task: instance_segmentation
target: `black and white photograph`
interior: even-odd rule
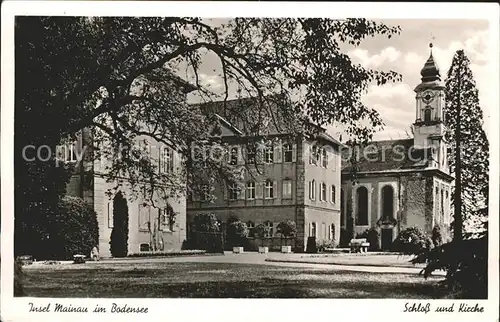
[[[119,320],[124,314],[157,319],[171,299],[270,299],[274,302],[215,302],[224,319],[258,319],[265,303],[269,303],[268,319],[298,320],[292,310],[303,302],[290,302],[284,316],[270,308],[281,299],[330,299],[316,304],[332,318],[344,299],[372,299],[395,300],[385,310],[420,319],[498,319],[498,155],[498,5],[478,4],[478,14],[459,11],[447,19],[443,10],[460,4],[410,4],[423,7],[419,15],[389,13],[376,18],[355,4],[341,17],[311,8],[301,13],[298,5],[286,4],[241,3],[249,12],[232,2],[204,14],[211,2],[110,2],[101,15],[99,1],[80,2],[79,7],[50,2],[39,12],[9,2],[8,31],[2,31],[2,257],[2,320],[49,319],[48,312],[58,319],[113,313]],[[371,307],[389,303],[365,301],[348,305],[368,319]],[[374,3],[382,9],[391,11],[391,3]],[[15,304],[22,312],[18,316],[6,300]],[[285,6],[282,14],[268,11]]]

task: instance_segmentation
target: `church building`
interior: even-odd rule
[[[413,126],[414,138],[371,142],[366,146],[344,150],[342,173],[341,205],[341,221],[342,233],[355,236],[370,228],[374,228],[379,232],[381,248],[388,250],[399,232],[408,227],[417,226],[430,234],[435,226],[439,226],[445,239],[450,236],[452,218],[450,213],[451,187],[453,178],[450,174],[447,159],[447,148],[445,138],[445,88],[442,82],[440,72],[432,54],[432,44],[430,44],[431,50],[430,56],[421,71],[421,83],[415,87],[416,111]]]

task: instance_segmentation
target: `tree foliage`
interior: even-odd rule
[[[19,122],[18,133],[25,137],[16,144],[19,148],[35,136],[50,139],[52,143],[90,127],[93,131],[94,145],[92,151],[94,159],[106,154],[113,161],[108,170],[109,178],[126,177],[134,183],[146,181],[150,190],[159,191],[168,182],[170,186],[162,192],[166,194],[182,193],[178,178],[155,171],[158,161],[135,152],[122,153],[118,159],[112,147],[122,146],[131,151],[135,141],[145,136],[188,155],[191,142],[206,139],[212,119],[195,106],[187,104],[183,94],[193,89],[173,74],[183,68],[192,76],[196,91],[206,100],[212,99],[200,82],[199,68],[208,52],[219,59],[221,76],[228,95],[231,86],[241,95],[257,97],[261,110],[266,108],[265,101],[270,94],[279,94],[285,99],[294,97],[294,104],[283,104],[283,114],[291,117],[304,116],[318,124],[341,122],[348,124],[348,133],[359,139],[367,139],[382,122],[377,112],[361,103],[360,98],[371,82],[381,84],[399,79],[399,75],[391,71],[386,72],[368,69],[354,63],[341,49],[342,42],[356,47],[363,39],[377,35],[391,36],[400,32],[398,28],[362,19],[331,20],[327,19],[279,19],[239,18],[220,23],[194,18],[170,17],[165,18],[53,17],[18,17],[16,21],[16,99],[17,109],[27,113]],[[213,170],[213,176],[219,175],[220,165],[196,164],[206,174]],[[194,180],[195,173],[183,173],[180,177]],[[262,118],[264,113],[254,113]]]
[[[235,175],[229,165],[206,158],[192,160],[190,150],[193,142],[206,142],[215,118],[199,106],[187,104],[186,93],[194,91],[203,103],[216,99],[201,83],[200,68],[205,57],[212,54],[220,64],[216,67],[224,85],[223,101],[233,92],[238,97],[255,97],[258,109],[253,113],[254,123],[262,126],[264,117],[271,117],[268,101],[279,95],[278,110],[291,130],[300,134],[304,120],[321,125],[338,122],[346,124],[348,135],[354,140],[365,141],[371,138],[373,132],[383,125],[379,113],[362,104],[360,98],[371,83],[382,84],[401,79],[396,72],[368,69],[352,62],[342,49],[343,44],[356,47],[366,38],[381,35],[388,38],[399,33],[399,28],[363,19],[291,19],[236,18],[223,23],[199,18],[169,17],[27,17],[16,17],[15,26],[16,113],[15,117],[16,199],[16,229],[16,238],[24,241],[41,216],[32,219],[28,217],[52,213],[64,191],[67,177],[53,175],[54,168],[47,162],[32,162],[22,158],[23,148],[29,145],[53,147],[67,139],[73,139],[85,129],[93,134],[85,153],[89,160],[110,160],[102,171],[109,182],[115,183],[114,192],[118,191],[126,178],[132,189],[131,198],[144,195],[155,206],[155,201],[185,195],[185,183],[195,191],[200,182],[218,180],[235,181]],[[178,151],[182,156],[179,171],[171,172],[160,171],[161,156],[149,153],[152,147],[145,141]],[[193,84],[188,84],[178,76],[183,72]],[[28,244],[34,245],[40,236],[34,234]],[[263,128],[258,126],[253,133],[258,135]]]
[[[431,238],[425,234],[425,232],[421,228],[414,226],[416,227],[409,227],[401,231],[398,235],[393,242],[392,247],[393,250],[401,253],[407,255],[419,255],[428,251],[433,248],[433,243]]]
[[[483,127],[483,113],[480,104],[474,76],[470,68],[470,61],[463,50],[458,50],[455,54],[445,82],[446,90],[446,103],[445,114],[446,124],[449,130],[445,138],[449,141],[448,150],[448,159],[451,172],[455,171],[456,165],[456,143],[460,144],[461,152],[460,164],[461,182],[460,200],[461,200],[462,217],[465,223],[472,224],[472,229],[480,227],[482,221],[486,219],[480,215],[479,210],[485,207],[488,201],[489,177],[489,143]],[[457,112],[460,105],[460,120],[457,121]],[[452,202],[456,203],[456,194],[452,193]],[[455,132],[458,128],[460,134],[458,138]]]
[[[229,224],[228,223],[227,232],[227,239],[230,245],[233,246],[244,246],[248,236],[248,229],[246,224],[240,221],[234,221]]]
[[[452,291],[454,296],[462,298],[483,299],[487,298],[488,294],[488,236],[487,231],[477,238],[461,240],[455,240],[436,247],[429,251],[421,254],[412,260],[413,263],[427,263],[426,267],[421,272],[426,278],[432,274],[435,270],[445,270],[447,273],[444,285]]]

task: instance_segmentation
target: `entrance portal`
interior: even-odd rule
[[[391,247],[393,239],[393,229],[391,228],[383,228],[381,231],[381,246],[382,250],[387,251],[391,249]]]

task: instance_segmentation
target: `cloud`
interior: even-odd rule
[[[390,98],[396,96],[405,96],[403,97],[413,96],[412,92],[413,92],[412,88],[408,84],[402,83],[387,83],[387,84],[380,86],[373,84],[368,87],[368,91],[364,99],[370,99],[377,98],[375,99],[384,98]]]
[[[369,67],[371,68],[378,67],[383,64],[389,62],[394,62],[398,60],[402,53],[393,47],[386,47],[377,54],[371,55],[369,54],[368,50],[357,48],[349,52],[348,51],[349,56],[354,58],[354,60],[358,62],[365,67]]]

